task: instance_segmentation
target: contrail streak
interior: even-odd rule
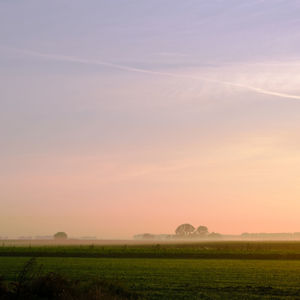
[[[12,48],[4,47],[0,47],[7,50],[12,50],[23,54],[49,59],[60,61],[79,63],[94,65],[104,66],[121,70],[132,72],[148,74],[166,76],[176,78],[183,78],[188,79],[199,80],[216,83],[233,87],[238,88],[249,90],[257,93],[262,94],[274,96],[282,98],[295,99],[300,100],[300,96],[291,94],[282,93],[252,86],[237,83],[228,81],[225,81],[198,76],[193,76],[181,74],[177,74],[165,72],[153,71],[145,69],[139,68],[130,67],[130,66],[116,64],[104,61],[84,59],[76,57],[67,56],[50,54],[46,54],[24,49]]]

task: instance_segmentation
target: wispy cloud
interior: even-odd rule
[[[32,56],[52,60],[69,62],[86,64],[93,65],[103,66],[130,72],[143,73],[143,74],[158,75],[184,79],[199,80],[219,84],[232,87],[251,91],[257,93],[281,98],[292,99],[300,100],[300,95],[279,92],[262,88],[244,84],[241,84],[237,82],[225,81],[202,76],[195,76],[184,74],[180,74],[167,72],[155,71],[141,68],[137,68],[125,65],[117,64],[109,62],[98,60],[93,60],[82,58],[62,55],[43,53],[25,49],[13,48],[2,46],[0,48]]]

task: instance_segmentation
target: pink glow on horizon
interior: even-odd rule
[[[189,222],[195,226],[204,225],[211,231],[230,234],[246,232],[300,232],[300,220],[298,214],[300,207],[300,40],[299,3],[293,0],[279,1],[183,1],[177,0],[125,1],[85,1],[57,0],[45,1],[27,0],[23,1],[0,1],[0,236],[51,235],[58,231],[65,231],[71,236],[96,236],[100,238],[129,238],[138,233],[172,233],[179,224]]]

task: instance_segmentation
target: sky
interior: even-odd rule
[[[300,232],[299,212],[300,208],[300,0],[110,0],[47,0],[22,0],[16,1],[0,0],[0,236],[24,236],[51,235],[58,231],[66,231],[71,237],[94,236],[101,238],[129,238],[138,233],[173,233],[179,224],[188,222],[195,226],[206,225],[210,231],[237,234],[244,232]]]

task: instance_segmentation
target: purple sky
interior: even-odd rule
[[[263,231],[300,231],[299,211],[300,179],[300,1],[292,0],[206,0],[153,0],[85,1],[69,0],[31,1],[0,1],[0,235],[47,235],[63,229],[73,236],[92,235],[102,237],[125,238],[141,232],[172,232],[179,223],[190,222],[195,226],[206,225],[213,231],[232,233]]]

